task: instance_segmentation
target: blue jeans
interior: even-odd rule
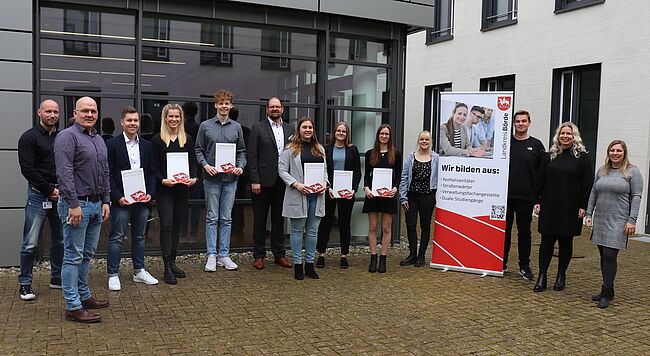
[[[204,184],[206,207],[206,239],[207,255],[217,256],[217,223],[219,223],[219,257],[225,257],[229,256],[229,252],[232,224],[231,214],[234,203],[237,185],[237,181],[213,181],[205,179]]]
[[[129,222],[131,223],[131,254],[133,265],[134,273],[137,273],[144,268],[144,258],[145,232],[149,211],[148,205],[143,203],[136,203],[126,206],[119,206],[119,204],[112,204],[110,216],[111,220],[111,230],[109,235],[107,253],[107,267],[108,277],[119,276],[119,269],[122,252],[122,242],[126,239]]]
[[[305,244],[305,263],[314,263],[317,240],[317,234],[319,225],[321,218],[315,215],[317,198],[317,194],[309,194],[307,198],[308,206],[308,211],[307,218],[290,218],[291,225],[290,242],[292,255],[294,264],[302,264],[302,242],[304,236]]]
[[[61,222],[58,216],[55,201],[51,209],[43,209],[43,202],[48,200],[45,195],[34,190],[30,183],[27,190],[27,199],[25,209],[25,218],[23,236],[23,241],[20,253],[20,273],[18,277],[20,285],[32,285],[32,274],[34,262],[37,257],[38,248],[46,217],[48,220],[51,232],[50,245],[50,256],[51,274],[53,278],[60,278],[61,274],[61,266],[63,255],[63,239],[61,231]]]
[[[92,202],[80,201],[83,217],[79,226],[74,227],[69,224],[65,223],[68,213],[68,205],[64,199],[59,199],[58,206],[58,212],[63,225],[64,254],[62,271],[61,273],[62,279],[63,295],[66,302],[66,309],[69,311],[74,311],[82,308],[81,301],[91,298],[91,293],[88,284],[88,273],[90,260],[94,255],[99,239],[102,222],[102,202]]]

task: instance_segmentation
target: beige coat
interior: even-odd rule
[[[287,186],[285,191],[282,215],[289,218],[307,218],[308,211],[307,196],[291,186],[295,182],[304,183],[304,178],[303,167],[301,159],[301,155],[293,155],[290,149],[285,149],[281,156],[278,169],[279,176],[285,182]],[[316,210],[315,216],[322,217],[325,215],[325,195],[320,193],[317,197]],[[324,177],[327,177],[327,165],[325,162]],[[319,145],[319,150],[324,153],[323,147]]]
[[[467,131],[465,125],[460,125],[461,137],[461,149],[452,146],[447,135],[448,133],[446,124],[442,124],[440,127],[439,146],[440,148],[438,153],[442,156],[469,156],[469,151],[466,149],[469,145],[467,134]],[[453,131],[451,134],[453,135]]]

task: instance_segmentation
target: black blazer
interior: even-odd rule
[[[346,154],[344,166],[344,170],[353,171],[352,189],[357,193],[361,177],[360,160],[360,155],[358,150],[355,145],[351,145],[350,147],[346,147]],[[328,181],[333,184],[333,171],[334,171],[332,158],[334,145],[326,145],[325,148],[326,162],[328,177]]]
[[[108,161],[110,173],[111,195],[111,200],[115,205],[124,196],[121,171],[131,169],[130,162],[125,142],[124,135],[120,134],[106,142],[108,153]],[[156,188],[156,178],[155,167],[153,164],[153,154],[152,143],[139,136],[140,164],[144,171],[146,190],[148,194],[154,197]]]
[[[264,187],[270,187],[274,185],[278,177],[278,150],[274,135],[268,118],[254,124],[251,130],[247,146],[247,156],[248,160],[247,167],[249,171],[249,179],[252,184],[260,184]],[[294,128],[283,120],[284,146],[289,143],[291,137],[294,133]]]

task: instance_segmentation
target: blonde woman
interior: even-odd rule
[[[177,278],[184,278],[186,273],[176,266],[175,262],[179,240],[182,217],[188,210],[189,188],[197,182],[196,176],[197,172],[196,157],[194,151],[194,143],[192,137],[185,133],[183,112],[181,106],[177,104],[167,104],[162,109],[160,133],[156,134],[152,139],[154,157],[158,170],[157,206],[160,219],[160,243],[164,264],[164,282],[171,284],[177,284]],[[190,172],[190,180],[182,182],[166,177],[167,167],[167,155],[171,152],[187,152],[188,156]]]
[[[547,273],[553,254],[555,243],[559,243],[559,258],[557,275],[553,290],[560,291],[564,289],[566,278],[566,271],[571,260],[573,247],[573,237],[581,234],[582,226],[582,221],[585,216],[589,195],[593,182],[593,168],[577,127],[573,123],[564,122],[557,129],[549,153],[545,156],[541,166],[535,191],[537,203],[533,208],[539,215],[538,230],[542,235],[539,253],[539,275],[534,288],[534,292],[540,292],[546,289],[547,283]]]
[[[607,154],[604,165],[598,170],[590,196],[586,215],[585,224],[589,227],[593,227],[592,243],[598,246],[600,257],[600,264],[603,281],[601,293],[593,296],[592,301],[598,301],[598,308],[608,308],[610,300],[614,298],[614,281],[617,270],[617,256],[619,251],[627,249],[627,240],[630,235],[634,234],[641,201],[641,196],[643,189],[643,181],[640,169],[628,161],[628,151],[625,142],[618,140],[614,140],[608,145]]]

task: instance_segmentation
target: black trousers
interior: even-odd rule
[[[539,252],[539,265],[540,273],[547,273],[553,254],[555,243],[558,242],[559,246],[559,251],[558,274],[564,274],[568,268],[572,257],[573,245],[573,236],[562,236],[546,234],[542,234],[541,242]]]
[[[605,246],[598,245],[600,256],[601,271],[603,279],[603,287],[610,288],[614,288],[614,281],[617,271],[617,257],[619,250],[614,248],[605,247]]]
[[[405,212],[405,216],[407,231],[407,236],[409,244],[410,254],[419,258],[423,258],[426,252],[431,236],[431,229],[430,229],[432,217],[436,202],[436,192],[435,190],[427,194],[414,193],[409,191],[407,194],[409,209]],[[420,223],[421,233],[419,251],[417,248],[417,224],[418,214],[420,218]]]
[[[330,198],[329,194],[325,193],[325,200],[326,209],[325,216],[321,219],[318,230],[317,247],[317,251],[321,253],[325,253],[330,237],[330,232],[332,227],[335,209],[338,205],[338,220],[340,235],[341,254],[345,255],[349,254],[350,241],[351,237],[351,219],[354,203],[354,198],[350,199],[334,199]]]
[[[531,232],[532,214],[534,203],[531,201],[519,199],[508,199],[507,205],[506,220],[505,242],[504,251],[504,267],[508,264],[509,254],[511,247],[511,236],[513,224],[516,220],[517,227],[519,267],[528,267],[530,262],[531,244]]]
[[[271,251],[275,257],[285,257],[286,254],[284,244],[284,219],[282,216],[282,211],[284,196],[286,185],[279,176],[274,185],[270,187],[261,187],[261,194],[252,194],[252,199],[254,215],[253,244],[253,255],[255,259],[263,259],[266,254],[265,238],[266,228],[266,223],[269,211],[271,211]]]
[[[163,256],[176,256],[179,241],[181,225],[183,218],[187,216],[188,208],[189,190],[186,185],[178,184],[172,188],[164,187],[160,187],[157,199],[157,204],[160,222],[160,245]]]

